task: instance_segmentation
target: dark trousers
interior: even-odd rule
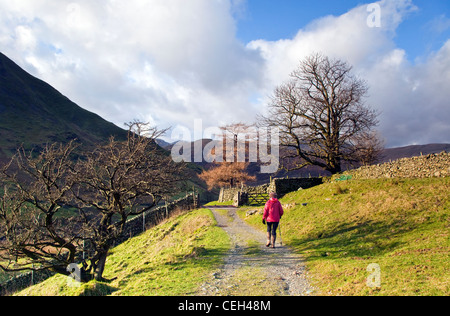
[[[276,233],[279,223],[280,222],[267,222],[267,232],[271,234],[272,236],[276,237],[277,235],[277,233]]]

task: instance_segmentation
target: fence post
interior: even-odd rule
[[[143,224],[142,229],[143,227],[143,232],[145,232],[145,213],[147,212],[143,212],[142,216],[143,214]]]
[[[32,264],[31,279],[31,285],[34,285],[34,263]]]

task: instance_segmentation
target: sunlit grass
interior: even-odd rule
[[[281,199],[284,205],[291,204],[281,222],[283,241],[305,256],[308,268],[313,276],[312,282],[325,295],[450,295],[450,197],[450,178],[432,178],[430,179],[402,179],[358,180],[336,183],[329,183],[310,189],[292,193]],[[371,288],[367,286],[366,281],[370,274],[366,268],[374,262],[381,267],[381,277],[382,283],[380,288]],[[246,219],[256,227],[263,229],[260,216],[256,215]],[[240,215],[246,216],[243,210]]]
[[[222,264],[225,253],[229,250],[230,242],[227,234],[221,229],[217,227],[214,217],[209,210],[198,210],[172,219],[136,237],[113,249],[107,260],[104,278],[112,281],[105,283],[93,281],[78,288],[68,286],[67,277],[57,276],[19,293],[19,295],[83,295],[148,296],[195,295],[199,288],[210,274]]]

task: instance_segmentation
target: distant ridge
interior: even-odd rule
[[[38,149],[48,143],[59,142],[65,143],[76,138],[81,143],[83,150],[89,150],[96,144],[107,141],[111,135],[121,140],[126,138],[126,131],[107,121],[95,114],[83,109],[45,82],[30,75],[2,53],[0,53],[0,159],[9,157],[22,143],[26,149],[38,148]]]
[[[427,145],[415,145],[403,147],[394,148],[386,149],[384,150],[380,159],[380,162],[385,162],[397,160],[403,158],[409,158],[417,156],[433,154],[444,152],[450,152],[450,144],[429,144]]]
[[[450,152],[450,144],[429,144],[425,145],[414,145],[403,147],[383,149],[379,159],[376,163],[383,163],[397,160],[403,158],[409,158],[424,155],[434,154],[444,152]],[[329,174],[322,169],[316,166],[309,166],[301,170],[289,172],[282,170],[275,174],[259,174],[260,166],[258,163],[251,163],[248,169],[249,173],[257,177],[257,181],[249,184],[253,186],[268,183],[271,177],[307,177],[328,176]],[[196,145],[201,142],[203,150],[206,145],[210,143],[212,139],[201,139],[191,143],[191,160],[194,161],[194,149]],[[204,168],[211,168],[213,165],[205,161],[195,163]],[[170,151],[173,145],[171,144],[161,142],[160,145]],[[351,169],[356,167],[350,167]]]

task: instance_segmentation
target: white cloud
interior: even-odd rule
[[[447,17],[446,14],[443,14],[438,17],[434,18],[432,21],[427,24],[427,27],[431,32],[439,34],[444,32],[449,29],[450,29],[450,18]]]
[[[381,27],[369,27],[366,20],[370,14],[367,10],[367,5],[362,5],[340,16],[327,16],[314,21],[299,31],[293,39],[271,42],[260,40],[252,42],[248,46],[254,49],[260,49],[267,62],[267,71],[276,83],[286,78],[304,57],[315,52],[321,52],[331,57],[341,58],[353,65],[369,64],[395,48],[393,38],[395,30],[401,21],[403,16],[416,9],[409,0],[401,0],[397,1],[380,1],[382,22]]]
[[[262,61],[258,53],[248,49],[235,38],[236,26],[231,11],[241,5],[241,1],[230,1],[192,0],[188,1],[172,0],[90,1],[86,0],[70,1],[23,0],[15,1],[0,0],[0,44],[4,52],[29,71],[51,84],[80,105],[101,115],[119,125],[134,118],[150,119],[162,126],[180,123],[188,125],[201,115],[205,121],[214,121],[219,117],[224,121],[236,119],[236,115],[251,117],[254,112],[247,101],[260,84],[261,70],[259,66]],[[14,38],[9,35],[12,29],[17,31]]]
[[[432,55],[423,64],[412,64],[408,62],[406,54],[403,50],[395,49],[368,68],[366,74],[370,87],[370,102],[382,111],[380,119],[380,128],[391,146],[398,146],[411,144],[444,143],[450,142],[450,105],[448,101],[450,97],[450,92],[447,86],[450,81],[450,39],[440,50]]]
[[[395,43],[396,30],[400,24],[409,14],[417,9],[410,0],[386,1],[379,1],[381,9],[381,28],[372,28],[367,25],[367,5],[362,5],[340,16],[328,16],[317,20],[298,32],[294,38],[272,42],[259,40],[249,43],[251,49],[259,49],[266,60],[265,73],[268,79],[268,86],[278,85],[286,79],[302,58],[314,52],[319,52],[331,57],[345,60],[354,66],[354,72],[368,82],[370,89],[367,103],[380,112],[380,130],[386,139],[388,146],[399,146],[412,144],[436,142],[450,142],[450,106],[448,102],[450,95],[450,89],[442,87],[449,82],[448,68],[450,70],[450,41],[438,52],[432,56],[423,64],[410,64],[407,59],[407,52],[397,47]]]
[[[23,26],[17,26],[15,30],[15,34],[17,49],[22,50],[31,50],[35,49],[37,42],[36,38],[34,37],[31,29],[27,27]]]
[[[301,59],[312,52],[321,52],[330,56],[344,59],[354,66],[354,72],[367,80],[371,88],[368,102],[382,112],[380,129],[390,145],[404,145],[412,143],[450,142],[448,104],[450,92],[446,85],[450,80],[450,41],[421,64],[411,64],[407,59],[407,53],[395,45],[395,31],[409,13],[417,9],[410,0],[379,0],[381,8],[381,28],[370,28],[367,24],[367,5],[362,5],[340,16],[327,16],[317,20],[299,31],[294,38],[270,42],[260,40],[244,45],[236,39],[236,22],[232,16],[245,8],[245,0],[110,0],[100,1],[78,0],[0,0],[0,50],[30,72],[48,82],[81,106],[97,113],[120,126],[125,122],[136,118],[151,121],[161,127],[181,125],[192,127],[195,118],[202,118],[206,127],[238,121],[252,121],[256,113],[265,108],[264,99],[274,88],[285,80]]]

